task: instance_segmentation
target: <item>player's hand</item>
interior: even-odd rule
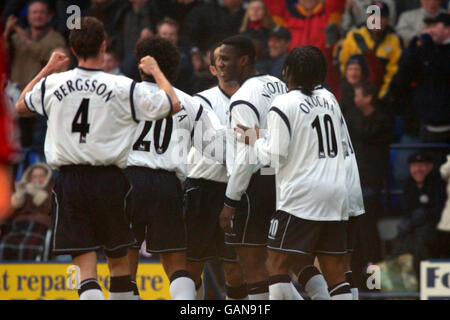
[[[153,57],[149,56],[145,56],[140,60],[139,69],[143,71],[145,74],[150,75],[154,75],[157,73],[161,73],[161,71],[157,62]]]
[[[232,227],[233,229],[232,223],[232,219],[236,209],[226,206],[225,205],[221,212],[219,218],[219,222],[220,226],[224,231],[224,232],[228,234],[232,234]]]
[[[45,67],[50,74],[60,72],[66,70],[70,60],[66,55],[66,54],[60,51],[54,51],[51,56],[46,66]]]
[[[244,126],[238,123],[234,129],[234,130],[237,140],[244,143],[248,145],[253,145],[255,142],[260,136],[260,131],[258,126],[256,125],[255,124],[254,129],[250,129],[249,127]]]

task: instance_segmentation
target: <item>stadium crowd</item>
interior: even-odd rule
[[[134,47],[139,40],[156,36],[167,39],[178,48],[180,56],[178,77],[173,86],[191,95],[217,85],[217,80],[209,71],[211,49],[217,43],[237,33],[251,38],[256,50],[256,68],[259,73],[272,75],[281,79],[284,61],[290,51],[297,46],[313,45],[321,50],[327,61],[327,74],[324,85],[335,95],[347,123],[358,165],[366,213],[362,218],[360,235],[353,254],[352,269],[362,271],[353,274],[360,290],[365,290],[365,266],[406,253],[413,255],[415,272],[418,278],[420,261],[432,258],[448,258],[450,254],[448,197],[446,191],[450,143],[450,1],[442,0],[248,0],[52,0],[48,1],[7,0],[0,3],[2,26],[2,62],[0,79],[3,103],[0,109],[0,222],[11,209],[13,214],[0,225],[0,260],[42,260],[49,223],[52,172],[45,164],[44,143],[47,126],[45,116],[21,117],[15,113],[14,106],[25,86],[43,68],[54,51],[60,51],[71,57],[68,69],[75,68],[77,62],[68,44],[70,16],[75,12],[67,9],[72,5],[77,5],[82,16],[93,16],[103,22],[107,41],[103,70],[114,75],[124,75],[136,81],[141,81]],[[393,221],[394,232],[387,236],[381,221]],[[370,5],[375,5],[379,11],[366,11]],[[44,177],[33,178],[37,169]],[[15,183],[14,194],[6,187]],[[374,12],[380,12],[380,19],[374,19]],[[12,209],[8,203],[12,197]]]

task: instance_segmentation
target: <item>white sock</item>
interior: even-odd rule
[[[250,301],[251,300],[269,300],[269,292],[263,292],[265,293],[253,294],[249,294],[248,296]]]
[[[196,300],[204,300],[204,295],[205,297],[204,290],[204,283],[200,278],[200,285],[197,289],[197,285],[196,288]]]
[[[352,294],[352,300],[359,300],[359,293],[358,288],[350,288],[350,290]]]
[[[90,289],[85,291],[80,294],[80,300],[105,300],[105,298],[102,291],[98,289]]]
[[[319,274],[314,276],[306,283],[305,290],[312,300],[330,300],[331,298],[329,293],[327,284],[322,274]]]
[[[328,286],[323,276],[317,268],[311,265],[306,267],[300,272],[298,277],[298,281],[311,299],[314,300],[330,300],[331,298],[328,291]]]
[[[93,279],[86,279],[81,282],[80,285],[78,292],[80,300],[105,300],[105,298],[98,282],[96,279],[92,278]]]
[[[298,295],[298,293],[296,289],[291,282],[290,276],[286,274],[280,274],[276,275],[270,276],[268,281],[269,285],[269,296],[270,300],[298,300],[298,298],[295,294],[296,291]]]
[[[137,300],[135,296],[133,291],[129,291],[127,292],[109,292],[109,296],[108,300]]]
[[[350,286],[349,283],[344,281],[335,285],[329,289],[329,292],[332,300],[353,300],[352,298],[352,294],[350,290]]]
[[[189,277],[185,276],[179,276],[171,280],[169,290],[170,290],[170,294],[173,300],[196,300],[196,295],[195,284],[193,280]]]

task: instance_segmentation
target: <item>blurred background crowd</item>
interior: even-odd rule
[[[140,38],[156,35],[170,40],[178,47],[180,54],[180,70],[175,86],[188,93],[192,94],[216,85],[216,79],[208,72],[209,50],[214,44],[231,35],[242,34],[253,39],[257,52],[257,71],[282,78],[283,62],[289,51],[296,46],[313,45],[321,49],[326,58],[328,71],[325,86],[334,93],[344,114],[357,158],[366,209],[359,244],[355,252],[354,269],[361,270],[369,264],[405,254],[411,254],[413,272],[418,277],[420,260],[450,257],[450,205],[446,191],[450,170],[448,156],[450,148],[450,5],[448,0],[228,0],[58,0],[42,1],[6,0],[0,2],[2,35],[3,62],[0,81],[5,107],[0,108],[0,199],[0,217],[12,205],[14,214],[1,224],[0,243],[0,260],[42,259],[49,236],[52,172],[45,164],[43,148],[47,123],[43,117],[24,118],[16,116],[13,107],[23,88],[46,63],[53,50],[61,50],[72,56],[72,67],[77,66],[68,46],[67,20],[74,12],[66,9],[72,5],[78,5],[82,16],[94,16],[103,21],[107,32],[108,45],[103,68],[105,72],[124,75],[140,81],[133,47]],[[14,194],[7,193],[8,175],[7,166],[13,169],[11,180],[15,182]],[[376,19],[367,9],[371,5],[377,6],[380,19]]]

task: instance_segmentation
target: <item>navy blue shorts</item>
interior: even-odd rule
[[[73,165],[61,167],[54,186],[54,213],[52,218],[53,236],[53,250],[56,255],[68,254],[75,256],[92,251],[103,249],[106,256],[113,258],[125,257],[128,248],[135,242],[125,211],[125,202],[131,188],[129,183],[119,168],[115,166],[103,166]]]
[[[154,253],[164,253],[182,251],[186,251],[186,233],[183,215],[183,194],[181,184],[175,173],[164,170],[154,170],[149,168],[132,166],[124,169],[124,173],[132,185],[132,191],[127,202],[127,213],[132,223],[132,229],[137,242],[134,248],[139,248],[144,241],[146,241],[147,252]]]

